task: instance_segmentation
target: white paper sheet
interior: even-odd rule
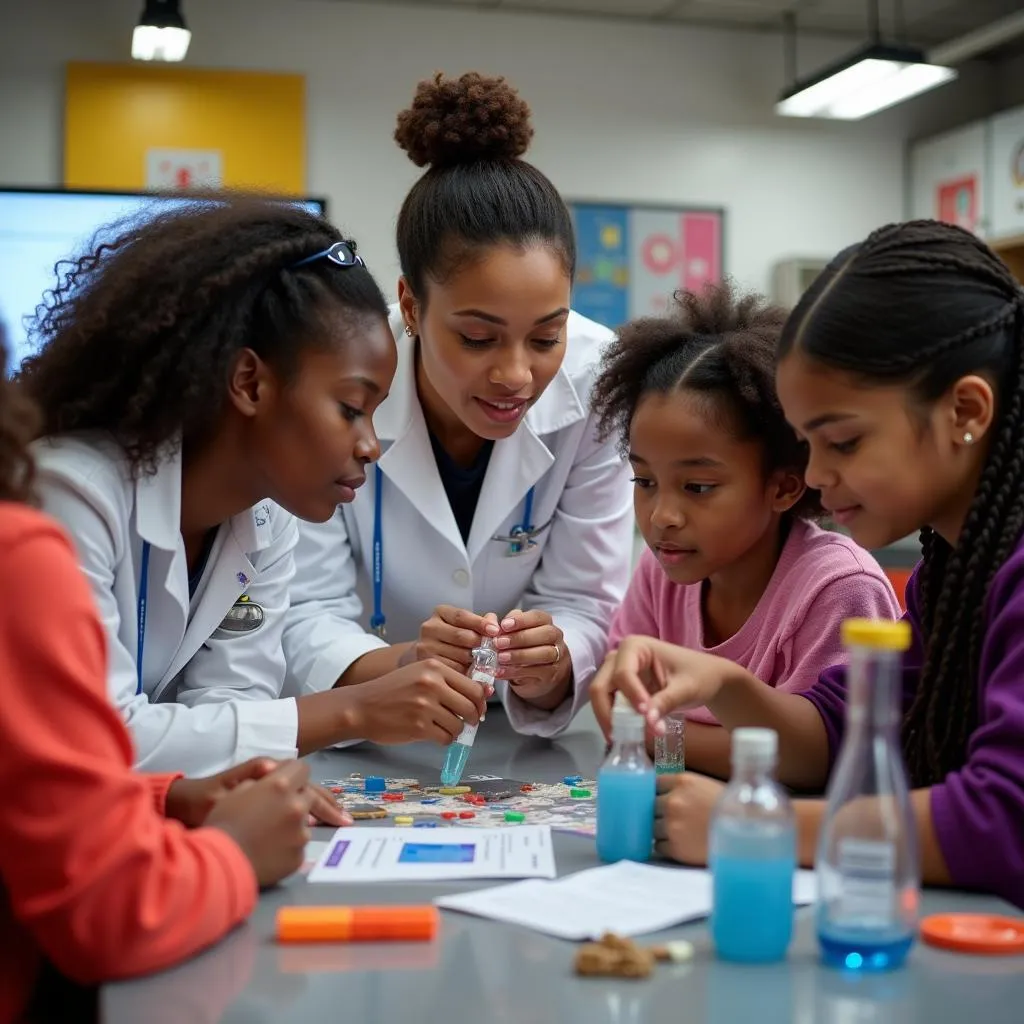
[[[521,825],[515,828],[454,828],[431,830],[408,827],[387,828],[353,827],[338,829],[308,876],[310,882],[355,882],[464,880],[502,878],[554,878],[556,873],[550,826]]]
[[[558,937],[574,940],[598,938],[607,931],[629,936],[645,934],[708,916],[712,907],[711,874],[706,870],[645,865],[625,861],[583,871],[556,881],[530,880],[468,893],[440,897],[434,901],[439,907],[521,925]],[[814,871],[799,870],[794,881],[794,902],[799,905],[811,903],[817,898]]]

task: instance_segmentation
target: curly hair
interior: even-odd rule
[[[533,135],[529,107],[504,79],[468,72],[455,79],[437,73],[433,79],[419,83],[412,105],[398,115],[395,139],[417,167],[430,167],[413,186],[402,205],[397,224],[397,245],[403,275],[422,304],[427,301],[427,280],[442,283],[490,246],[505,244],[521,247],[533,244],[546,244],[560,259],[569,278],[574,277],[576,262],[575,240],[569,210],[551,180],[522,158]]]
[[[601,372],[593,387],[591,404],[598,417],[598,431],[604,439],[617,433],[623,455],[628,454],[630,426],[641,398],[647,394],[689,390],[713,397],[725,428],[743,440],[756,440],[762,444],[766,474],[782,470],[804,475],[808,452],[786,420],[775,390],[775,351],[786,316],[785,310],[768,304],[757,294],[737,295],[734,285],[728,281],[699,291],[678,291],[666,316],[641,318],[624,325],[603,357]],[[805,519],[823,516],[819,492],[807,489],[788,515]]]
[[[965,374],[985,373],[998,383],[996,417],[984,469],[954,548],[926,525],[921,532],[923,559],[918,576],[925,658],[913,700],[902,725],[903,751],[914,786],[929,787],[961,767],[978,718],[978,675],[988,592],[995,574],[1016,547],[1024,530],[1024,292],[1001,260],[974,235],[956,227],[930,220],[885,226],[835,258],[799,302],[779,341],[781,356],[795,348],[816,362],[853,374],[868,385],[905,386],[914,412],[929,406]]]
[[[329,222],[291,203],[230,194],[141,215],[100,230],[87,253],[56,265],[57,283],[38,309],[30,334],[42,347],[22,364],[20,383],[42,408],[41,435],[90,430],[109,432],[124,447],[134,473],[153,472],[161,456],[180,442],[187,450],[203,444],[213,432],[227,400],[226,383],[236,354],[245,347],[253,350],[287,381],[295,373],[300,348],[357,333],[371,318],[388,316],[387,301],[362,264],[342,269],[326,258],[297,267],[297,262],[343,239]]]
[[[21,389],[6,376],[8,361],[8,350],[5,330],[0,324],[0,500],[35,504],[35,497],[33,493],[34,465],[28,446],[29,442],[37,431],[40,418],[37,408]]]

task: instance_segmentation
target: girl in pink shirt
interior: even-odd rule
[[[873,557],[847,537],[821,529],[813,520],[823,514],[818,494],[804,485],[806,451],[785,419],[774,388],[775,348],[786,314],[755,295],[737,296],[727,283],[697,293],[678,293],[666,317],[640,319],[625,326],[608,352],[592,398],[605,436],[617,431],[634,472],[634,506],[637,523],[647,545],[609,633],[609,651],[630,634],[643,634],[730,659],[770,686],[797,692],[809,688],[825,668],[842,660],[839,625],[847,617],[899,618],[900,610],[893,588]],[[729,736],[705,707],[687,712],[686,766],[721,776],[728,775]]]

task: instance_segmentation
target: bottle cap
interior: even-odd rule
[[[1008,955],[1024,953],[1024,919],[993,915],[962,913],[932,915],[923,919],[920,926],[921,935],[924,941],[934,946],[959,952],[986,955]]]
[[[910,626],[905,620],[893,621],[862,619],[853,618],[843,621],[841,629],[841,635],[844,646],[858,646],[890,651],[904,652],[909,648],[911,640]]]
[[[612,711],[613,715],[618,716],[642,717],[638,711],[633,707],[624,693],[620,691],[616,691],[613,701]]]
[[[734,730],[732,734],[732,758],[742,757],[744,758],[753,757],[764,760],[775,758],[777,753],[778,739],[777,734],[774,730],[765,728],[740,728]]]
[[[427,941],[436,937],[440,914],[435,906],[423,906],[312,906],[284,907],[278,911],[276,921],[277,938],[279,942],[407,941]]]

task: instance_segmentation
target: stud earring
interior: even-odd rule
[[[406,335],[410,338],[414,336],[414,332],[412,327],[408,324],[406,324],[404,329]]]
[[[972,433],[969,431],[964,433],[963,438],[964,444],[969,445],[973,443],[974,437]]]

